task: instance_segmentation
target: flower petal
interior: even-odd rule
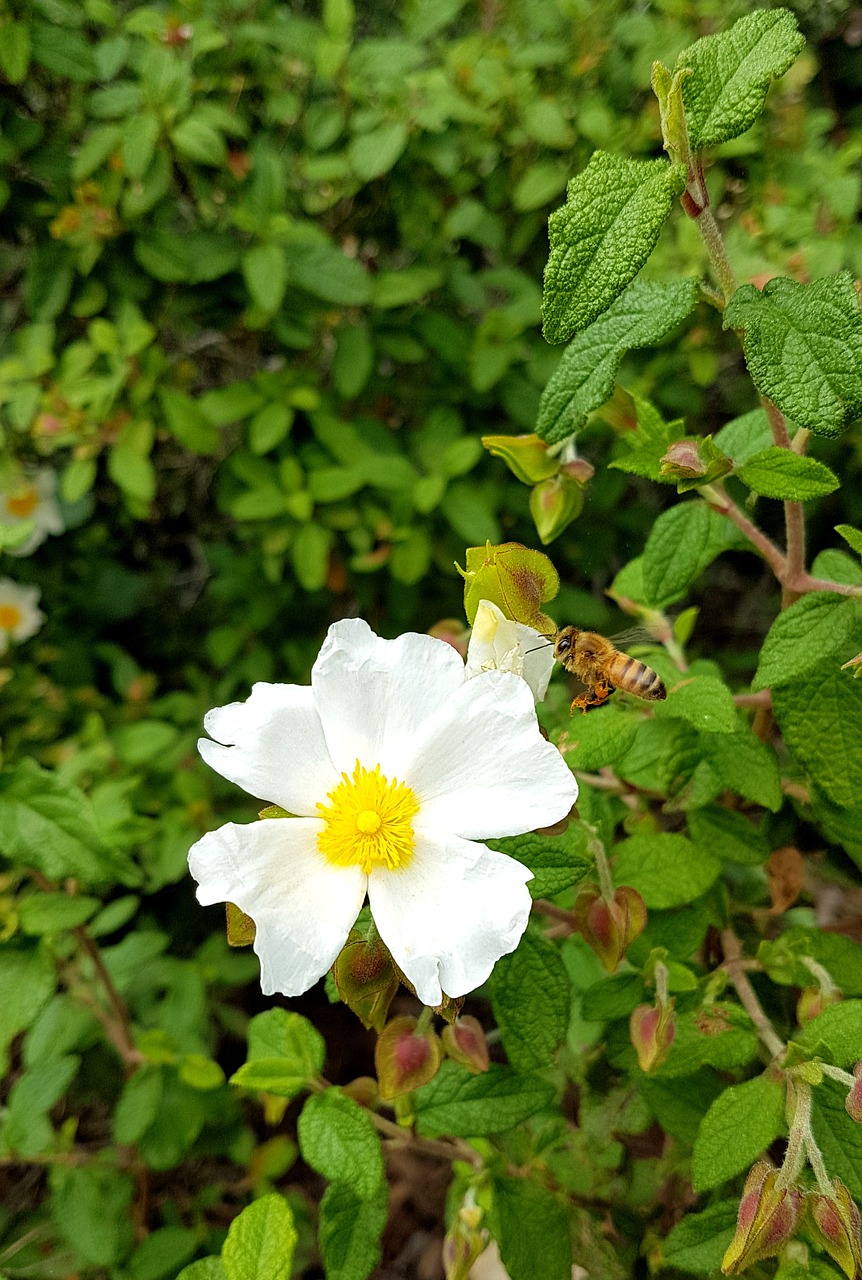
[[[351,772],[357,759],[368,768],[378,764],[385,775],[401,777],[404,755],[418,728],[465,681],[463,662],[451,645],[426,635],[406,633],[394,640],[379,639],[362,619],[344,619],[331,627],[311,674],[315,705],[319,713],[331,757],[339,772]]]
[[[540,736],[531,691],[521,677],[491,670],[467,681],[419,732],[400,774],[420,800],[422,826],[472,839],[483,839],[517,834],[553,824],[567,815],[578,795],[577,784],[557,749]]]
[[[517,624],[523,655],[523,666],[522,677],[530,687],[537,702],[544,699],[555,664],[554,645],[543,635],[534,629],[523,624]]]
[[[317,834],[323,823],[315,819],[265,819],[245,825],[229,823],[201,838],[189,852],[189,867],[198,884],[197,898],[204,906],[231,900],[256,922],[255,950],[261,961],[261,984],[264,994],[300,995],[327,971],[344,945],[364,900],[367,879],[358,867],[335,867],[324,859],[317,847]]]
[[[324,799],[340,778],[329,756],[310,688],[283,684],[256,683],[248,700],[216,708],[205,715],[204,724],[207,731],[217,742],[202,739],[197,743],[203,759],[219,773],[257,798],[274,803],[299,816],[318,818],[316,804]]]
[[[515,949],[526,927],[532,901],[525,884],[533,875],[518,861],[474,842],[423,829],[417,831],[415,856],[408,866],[395,871],[373,869],[369,878],[369,900],[376,927],[395,960],[426,1005],[440,1005],[444,992],[453,998],[467,993],[485,981],[499,957]]]

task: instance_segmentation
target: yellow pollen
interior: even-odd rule
[[[38,504],[38,493],[34,487],[25,487],[7,497],[7,507],[10,514],[18,518],[25,518],[32,514]]]
[[[10,632],[19,626],[22,620],[21,610],[17,606],[8,604],[0,604],[0,630]]]
[[[323,856],[336,866],[359,866],[367,875],[376,865],[391,870],[410,864],[415,848],[412,820],[420,809],[413,791],[406,784],[384,777],[378,765],[368,771],[357,760],[352,775],[342,774],[341,780],[327,796],[328,804],[318,803],[316,807],[324,821],[324,827],[318,835],[318,846]]]

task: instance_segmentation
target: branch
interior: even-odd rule
[[[145,1059],[137,1049],[134,1043],[128,1011],[124,1002],[120,996],[106,967],[98,947],[83,925],[74,929],[74,933],[91,962],[103,988],[110,1011],[110,1017],[99,1018],[123,1061],[127,1075],[131,1075]]]
[[[778,546],[769,539],[739,508],[719,484],[710,484],[702,487],[700,491],[710,507],[733,522],[766,559],[779,581],[783,582],[787,566],[785,558]]]
[[[369,1112],[372,1123],[382,1137],[388,1138],[418,1153],[431,1155],[451,1161],[462,1160],[470,1163],[480,1169],[484,1163],[481,1154],[461,1139],[439,1140],[424,1138],[374,1112]]]
[[[759,1037],[774,1058],[781,1056],[786,1052],[786,1045],[778,1035],[764,1011],[748,978],[738,962],[744,959],[742,944],[732,929],[728,928],[721,932],[721,941],[728,973],[742,1004],[755,1026]]]

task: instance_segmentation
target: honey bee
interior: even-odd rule
[[[584,714],[590,709],[602,705],[616,688],[648,701],[661,701],[667,698],[665,685],[657,672],[639,660],[617,650],[610,640],[597,633],[581,630],[573,626],[566,626],[548,638],[553,642],[555,659],[585,685],[585,691],[571,702],[571,713],[579,707]]]

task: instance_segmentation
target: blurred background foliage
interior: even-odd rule
[[[296,1151],[284,1136],[260,1145],[213,1056],[238,1062],[258,964],[249,953],[230,953],[184,882],[188,845],[219,818],[249,816],[235,790],[197,763],[193,746],[206,708],[242,696],[255,679],[303,680],[331,620],[358,611],[385,635],[461,614],[462,584],[453,567],[468,545],[514,540],[535,544],[526,489],[480,447],[481,434],[533,430],[540,395],[562,352],[544,343],[538,326],[548,215],[596,147],[648,158],[662,151],[657,103],[649,92],[650,65],[755,7],[746,0],[482,0],[377,0],[282,4],[271,0],[190,0],[154,6],[105,0],[1,0],[0,416],[4,465],[55,468],[67,531],[5,571],[40,588],[47,624],[3,675],[5,759],[34,755],[59,788],[76,783],[89,795],[113,863],[73,924],[44,905],[19,913],[14,870],[2,880],[3,928],[26,944],[14,952],[24,1003],[41,1010],[20,1049],[23,1065],[54,1064],[8,1104],[27,1134],[5,1141],[37,1170],[5,1188],[0,1233],[36,1232],[14,1259],[32,1275],[169,1276],[200,1247],[216,1249],[238,1199],[289,1168]],[[806,281],[846,268],[862,276],[859,161],[862,150],[862,14],[845,0],[792,4],[809,44],[751,132],[716,151],[708,179],[740,280],[784,274]],[[620,620],[602,593],[642,544],[668,492],[608,467],[626,423],[613,403],[578,441],[596,471],[582,514],[553,552],[565,585],[555,607],[560,620],[613,630]],[[620,383],[701,433],[755,406],[754,392],[720,319],[703,304],[681,341],[626,356]],[[746,678],[778,603],[755,559],[728,555],[712,567],[693,593],[703,610],[698,643]],[[133,1251],[133,1174],[107,1165],[39,1170],[52,1107],[69,1089],[61,1126],[69,1141],[137,1143],[156,1178],[154,1213],[168,1262]],[[84,921],[146,1041],[149,1064],[130,1093],[99,1021],[68,994],[93,974],[93,957],[73,941]],[[859,430],[838,442],[816,441],[816,457],[842,457],[843,489],[815,506],[809,528],[814,551],[839,521],[862,524]],[[707,266],[697,230],[682,216],[670,220],[646,274],[703,275]],[[66,981],[57,995],[52,974],[25,939],[49,938]],[[31,1019],[6,1008],[0,1027],[6,1045]],[[164,1181],[193,1154],[198,1173]],[[50,1187],[55,1225],[37,1205]]]

